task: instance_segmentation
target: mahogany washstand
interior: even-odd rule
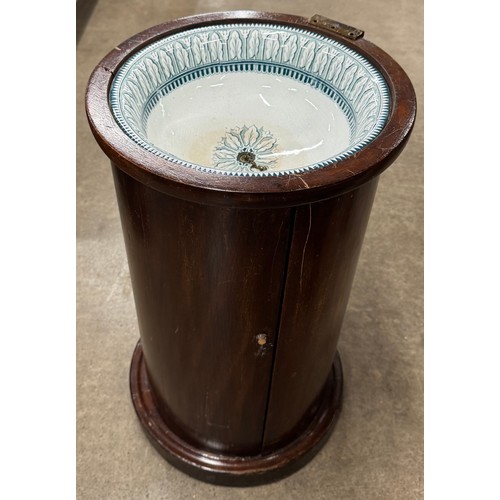
[[[340,411],[342,395],[342,370],[337,344],[354,273],[380,173],[394,161],[406,145],[416,114],[415,94],[407,75],[390,56],[362,37],[363,32],[319,17],[308,19],[290,15],[240,11],[193,16],[161,24],[130,38],[110,52],[97,66],[89,81],[86,98],[87,112],[92,132],[103,151],[111,160],[136,305],[141,337],[133,355],[130,382],[133,404],[143,428],[156,449],[174,466],[201,480],[228,485],[254,485],[278,479],[300,468],[320,449],[332,431]],[[144,47],[175,34],[202,27],[251,23],[299,29],[339,43],[365,58],[381,74],[387,86],[389,105],[384,126],[370,142],[342,159],[315,169],[275,176],[227,175],[187,166],[149,150],[128,135],[110,108],[110,88],[121,67]]]

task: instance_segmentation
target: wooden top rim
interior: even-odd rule
[[[186,17],[160,24],[133,36],[116,47],[97,65],[90,78],[86,94],[86,109],[91,129],[99,145],[114,164],[137,180],[167,194],[184,199],[210,204],[247,207],[264,207],[293,206],[329,198],[355,188],[379,174],[390,165],[403,149],[409,137],[416,116],[416,99],[413,87],[406,73],[389,55],[373,44],[364,39],[350,40],[309,22],[307,18],[283,14],[249,11],[231,11]],[[290,26],[318,33],[341,43],[369,60],[386,79],[391,98],[391,107],[386,125],[377,137],[361,150],[345,159],[321,168],[301,173],[274,177],[245,177],[208,173],[183,166],[157,156],[143,148],[125,134],[114,118],[109,105],[109,88],[118,69],[135,53],[157,40],[184,30],[215,24],[251,23],[253,22]]]

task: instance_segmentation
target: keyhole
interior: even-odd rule
[[[257,342],[260,346],[264,346],[267,342],[267,336],[264,334],[258,334],[257,337]]]

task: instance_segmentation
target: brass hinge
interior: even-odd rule
[[[356,40],[363,37],[364,31],[344,24],[316,14],[310,18],[308,22],[315,25],[339,35],[343,36],[352,40]]]

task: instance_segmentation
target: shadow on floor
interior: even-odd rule
[[[77,0],[76,5],[76,43],[78,43],[83,33],[98,0]]]

